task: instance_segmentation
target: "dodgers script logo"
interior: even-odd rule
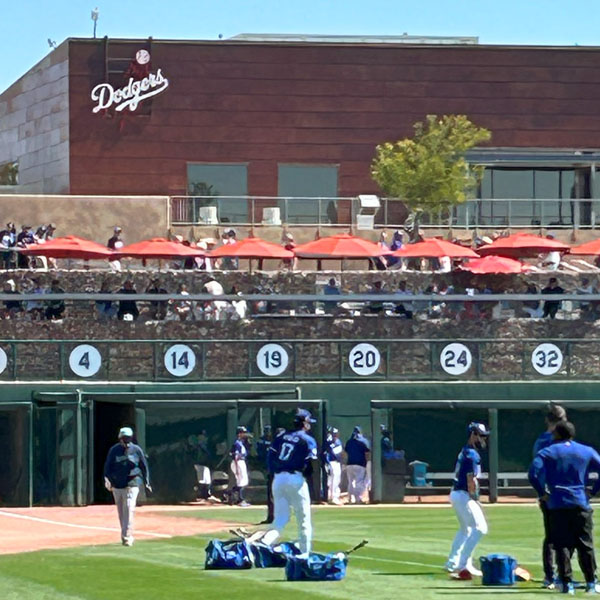
[[[130,111],[135,111],[141,101],[158,94],[162,92],[168,87],[169,83],[168,79],[164,77],[160,69],[155,73],[151,73],[146,77],[139,81],[135,81],[132,76],[125,87],[118,89],[107,83],[100,84],[93,88],[91,95],[92,100],[96,101],[97,105],[93,109],[94,114],[115,104],[116,106],[115,111],[122,111],[128,107]]]

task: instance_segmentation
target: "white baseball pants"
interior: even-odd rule
[[[124,488],[112,488],[113,495],[117,509],[121,530],[121,537],[123,542],[133,543],[133,539],[134,516],[137,498],[139,493],[139,486],[132,486]]]
[[[367,472],[366,467],[359,465],[347,465],[346,471],[348,482],[348,491],[350,503],[358,503],[362,502],[362,498],[367,488]]]
[[[311,551],[312,533],[309,490],[303,475],[299,472],[290,473],[286,472],[275,473],[272,487],[274,506],[274,520],[272,528],[263,536],[262,541],[267,544],[272,545],[280,537],[283,530],[291,518],[291,508],[294,512],[298,527],[299,546],[302,553],[307,553]]]
[[[249,479],[248,474],[247,465],[245,460],[237,460],[239,461],[232,460],[230,466],[231,471],[235,478],[236,486],[241,488],[245,487],[249,485]]]
[[[340,499],[341,466],[340,461],[332,461],[328,463],[329,470],[328,468],[328,500],[336,502]]]
[[[477,501],[473,500],[467,492],[462,490],[453,490],[450,495],[450,500],[455,511],[459,524],[459,529],[454,539],[447,562],[448,567],[458,570],[462,570],[466,568],[470,561],[473,552],[477,544],[483,535],[487,534],[488,530],[488,526],[484,514],[480,505]]]

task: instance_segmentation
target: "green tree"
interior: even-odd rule
[[[465,201],[476,188],[483,174],[483,167],[469,165],[465,158],[466,151],[480,143],[487,141],[492,137],[490,131],[475,125],[465,115],[447,115],[440,118],[435,115],[427,115],[425,122],[417,122],[414,126],[414,136],[393,143],[387,142],[377,146],[376,155],[371,166],[371,175],[386,196],[402,200],[411,212],[409,219],[413,224],[411,237],[418,235],[418,224],[423,214],[437,215],[440,211],[445,214],[454,206]]]

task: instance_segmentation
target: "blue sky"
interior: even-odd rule
[[[422,35],[479,36],[480,43],[499,44],[555,45],[600,45],[600,0],[282,0],[145,0],[134,2],[130,0],[52,0],[0,0],[0,92],[4,90],[49,52],[48,38],[59,43],[69,37],[91,37],[93,30],[91,11],[97,6],[100,12],[97,28],[97,36],[167,39],[218,39],[219,34],[228,37],[241,33],[295,33],[349,35]]]

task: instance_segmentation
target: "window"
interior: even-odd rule
[[[222,223],[248,223],[247,185],[247,164],[188,164],[187,172],[188,194],[195,197],[194,201],[189,205],[193,213],[190,217],[191,222],[201,222],[201,216],[206,215],[206,211],[200,211],[204,207],[216,207],[218,221]]]
[[[0,164],[0,185],[7,185],[14,186],[18,185],[18,162],[7,162],[9,163]]]
[[[295,224],[300,223],[337,223],[337,210],[334,200],[329,200],[338,196],[338,167],[334,165],[279,165],[278,172],[278,196],[290,199],[280,201],[280,206],[284,222]]]

